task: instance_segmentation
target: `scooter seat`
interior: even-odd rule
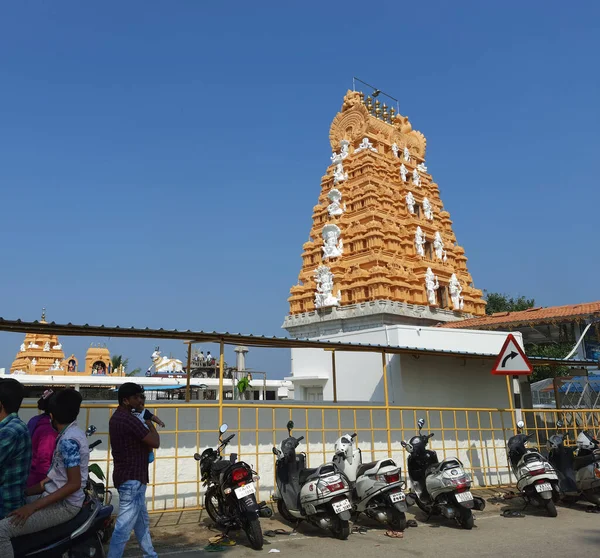
[[[316,468],[306,468],[302,470],[301,470],[299,474],[299,480],[300,484],[304,484],[308,479],[316,473],[318,469]]]
[[[360,476],[364,475],[369,470],[374,468],[378,463],[377,461],[373,462],[363,464],[358,468],[357,473],[357,477]]]
[[[69,536],[89,519],[93,512],[91,502],[87,501],[83,506],[80,512],[70,520],[65,523],[31,534],[24,535],[11,539],[14,555],[24,555],[38,549],[41,549]]]

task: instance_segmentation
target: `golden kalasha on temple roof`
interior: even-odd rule
[[[114,373],[118,374],[123,371],[112,371],[110,351],[104,346],[91,346],[87,349],[84,370],[79,371],[79,361],[73,354],[66,358],[63,348],[56,335],[44,334],[34,334],[28,333],[20,347],[10,370],[12,374],[55,375],[101,375]],[[40,322],[46,323],[45,309],[43,310]]]
[[[319,200],[313,211],[313,224],[308,242],[303,245],[302,264],[298,284],[290,289],[290,314],[283,325],[291,332],[302,323],[299,315],[336,313],[338,318],[345,319],[343,312],[346,307],[356,308],[375,301],[385,301],[397,322],[414,320],[416,316],[433,321],[451,321],[485,314],[485,303],[468,270],[464,249],[457,244],[449,213],[444,209],[438,188],[425,164],[426,140],[423,134],[413,129],[408,119],[382,103],[357,91],[347,91],[342,107],[331,123],[329,138],[333,152],[327,174],[322,177]]]

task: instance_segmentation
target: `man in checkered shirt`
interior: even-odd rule
[[[27,427],[17,414],[20,408],[24,395],[24,388],[16,379],[9,378],[0,380],[0,521],[11,512],[25,505],[25,498],[24,493],[31,466],[32,451],[30,436]]]

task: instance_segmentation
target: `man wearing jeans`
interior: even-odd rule
[[[119,406],[111,418],[109,424],[109,432],[114,466],[113,473],[113,482],[119,493],[119,511],[108,553],[108,558],[121,558],[133,530],[143,553],[144,558],[159,558],[152,545],[149,527],[149,518],[146,506],[145,493],[149,479],[148,474],[149,452],[159,447],[160,441],[159,435],[151,421],[146,421],[147,427],[132,413],[143,405],[143,388],[138,384],[127,382],[120,387],[118,393]]]

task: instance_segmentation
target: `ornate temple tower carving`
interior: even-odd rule
[[[348,91],[330,129],[331,165],[321,181],[321,192],[314,210],[310,240],[303,245],[302,264],[298,284],[290,289],[290,313],[283,326],[293,335],[316,336],[324,333],[325,322],[332,324],[328,331],[343,330],[351,321],[353,329],[388,323],[420,323],[424,325],[485,314],[485,304],[481,291],[474,288],[463,249],[457,244],[449,214],[443,207],[438,188],[425,164],[426,140],[422,133],[413,130],[408,118],[356,91]]]

